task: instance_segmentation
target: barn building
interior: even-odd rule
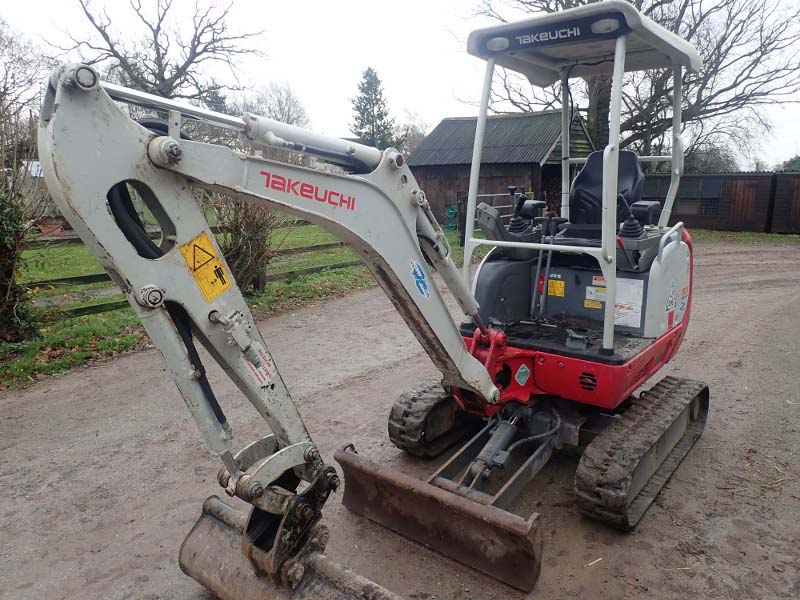
[[[489,116],[486,125],[480,175],[479,193],[505,193],[508,185],[521,186],[533,191],[535,198],[546,200],[554,207],[560,202],[561,112],[557,110]],[[408,163],[418,182],[425,192],[437,217],[444,218],[446,208],[465,198],[468,188],[474,136],[477,118],[445,118],[420,144],[409,157]],[[595,149],[582,119],[576,115],[570,130],[570,152],[572,157],[584,157]]]

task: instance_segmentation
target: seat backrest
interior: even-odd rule
[[[570,193],[570,222],[580,224],[600,224],[602,217],[602,189],[603,151],[597,151],[590,154],[585,164],[573,181]],[[644,181],[644,175],[640,167],[639,158],[633,151],[620,151],[619,156],[617,189],[629,206],[640,200]],[[630,214],[626,204],[618,201],[617,210],[617,223],[624,221]]]

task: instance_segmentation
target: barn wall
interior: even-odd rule
[[[470,165],[445,165],[443,166],[416,166],[411,169],[420,186],[424,190],[436,217],[443,223],[447,205],[456,206],[458,197],[466,194],[469,184]],[[507,187],[511,185],[523,186],[528,190],[539,190],[541,183],[540,168],[538,164],[482,164],[480,174],[479,193],[507,193]]]
[[[800,234],[800,173],[775,173],[774,202],[771,226],[771,231],[775,233],[785,233]]]

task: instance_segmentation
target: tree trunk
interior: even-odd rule
[[[586,78],[589,102],[587,118],[587,125],[596,149],[601,150],[609,143],[609,114],[612,79],[610,75],[598,75]]]
[[[262,269],[255,275],[253,283],[253,288],[254,292],[259,293],[263,292],[266,288],[266,272]]]

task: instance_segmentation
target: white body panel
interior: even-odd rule
[[[665,245],[661,260],[656,259],[650,269],[646,302],[644,334],[644,338],[656,338],[664,334],[670,328],[681,321],[687,308],[690,288],[690,259],[688,246],[685,242],[676,240]]]

